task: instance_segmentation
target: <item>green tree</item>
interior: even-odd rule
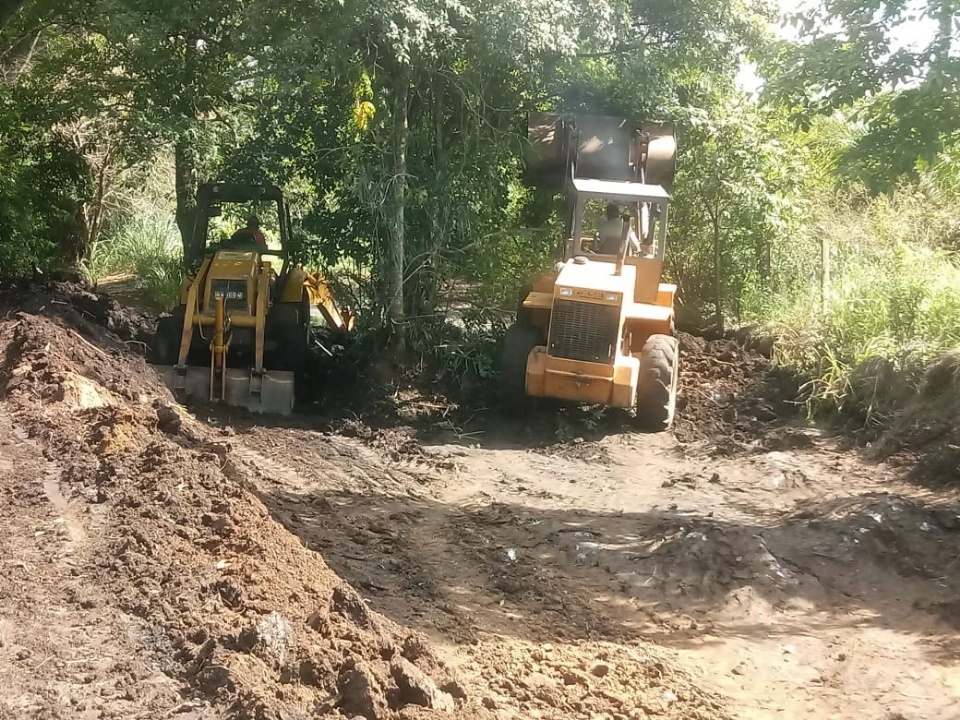
[[[21,35],[42,28],[45,37],[20,87],[17,103],[54,128],[86,128],[87,139],[72,144],[86,171],[81,200],[88,238],[109,221],[109,181],[120,182],[128,165],[150,164],[160,148],[173,147],[178,223],[188,263],[199,249],[189,246],[196,183],[214,173],[281,182],[295,201],[307,251],[333,265],[346,256],[366,268],[383,323],[401,347],[411,320],[433,315],[446,285],[459,280],[484,282],[483,297],[503,303],[514,293],[497,276],[515,278],[546,261],[551,246],[539,227],[556,221],[554,199],[524,190],[520,184],[524,111],[539,107],[680,120],[730,111],[724,101],[745,51],[764,42],[769,11],[764,2],[612,0],[586,5],[572,0],[513,3],[505,1],[408,0],[398,5],[377,0],[302,0],[294,4],[270,0],[177,0],[161,5],[146,0],[34,1],[16,21]],[[708,148],[693,132],[690,147]]]
[[[2,0],[0,3],[0,29],[1,29],[11,22],[11,21],[20,9],[25,3],[26,0]]]
[[[805,124],[813,115],[841,111],[864,130],[843,160],[841,170],[848,179],[865,183],[875,191],[890,191],[901,177],[916,179],[922,169],[932,164],[960,132],[960,74],[956,57],[960,11],[959,0],[925,0],[919,4],[908,0],[827,0],[789,18],[802,36],[800,41],[782,41],[760,66],[768,80],[767,96],[785,103]],[[912,44],[897,40],[904,28],[918,29],[917,20],[925,21],[930,35]]]
[[[796,279],[805,261],[793,262],[800,239],[801,206],[799,199],[807,171],[802,152],[776,114],[745,103],[730,102],[726,107],[713,107],[712,112],[690,111],[684,121],[683,144],[671,219],[673,240],[670,265],[687,301],[712,301],[715,326],[722,331],[726,309],[741,315],[747,292],[758,298],[788,292],[788,284]]]
[[[515,207],[524,111],[536,106],[663,116],[688,103],[705,102],[703,89],[715,75],[732,82],[743,48],[762,36],[765,6],[689,1],[667,9],[663,3],[602,2],[585,7],[575,2],[489,3],[411,1],[400,5],[358,0],[335,8],[318,3],[308,13],[307,37],[324,33],[334,23],[341,29],[331,44],[307,47],[274,20],[271,31],[291,38],[293,47],[278,50],[288,60],[284,74],[296,76],[298,67],[340,90],[321,92],[335,104],[345,123],[353,108],[341,104],[361,76],[370,79],[367,101],[376,107],[376,119],[361,131],[346,153],[328,152],[338,160],[327,164],[324,188],[339,187],[336,208],[366,211],[376,277],[384,278],[380,295],[395,336],[402,343],[406,317],[432,312],[438,283],[454,275],[468,273],[484,243],[509,231],[507,207]],[[341,180],[352,162],[355,186]],[[328,117],[321,121],[327,143],[331,136]]]

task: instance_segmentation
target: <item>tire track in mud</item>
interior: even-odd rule
[[[296,453],[271,456],[271,472],[259,472],[260,495],[275,517],[309,547],[317,547],[341,576],[349,578],[379,612],[427,634],[437,644],[443,657],[461,672],[465,685],[488,708],[505,717],[646,717],[650,714],[689,718],[726,717],[721,701],[698,688],[696,679],[676,668],[669,652],[652,645],[590,601],[566,594],[564,588],[571,580],[559,565],[541,566],[533,560],[536,544],[526,547],[511,535],[512,548],[497,541],[495,528],[510,528],[521,534],[524,526],[505,506],[443,504],[442,494],[474,479],[458,469],[459,452],[417,451],[418,470],[397,471],[391,458],[378,458],[371,448],[350,440],[296,429]],[[247,468],[264,468],[267,449],[276,452],[283,429],[239,433],[247,449],[237,450]],[[352,458],[349,467],[339,465],[345,456]]]
[[[297,430],[282,461],[290,469],[268,491],[293,504],[281,516],[316,512],[297,507],[307,496],[325,507],[323,519],[290,530],[321,544],[341,575],[357,581],[374,607],[452,646],[449,653],[494,688],[490,670],[523,647],[547,644],[596,663],[602,644],[664,658],[669,668],[685,668],[695,684],[731,698],[734,716],[746,718],[826,716],[853,719],[885,708],[904,717],[938,719],[960,716],[957,660],[945,660],[960,639],[947,611],[960,595],[958,581],[942,577],[960,551],[960,522],[954,497],[934,497],[898,481],[890,470],[865,464],[815,435],[770,444],[775,448],[712,458],[702,445],[683,445],[669,439],[615,434],[568,452],[442,445],[420,447],[417,458],[457,466],[424,476],[387,472],[392,461],[373,444],[333,437],[365,458],[353,474],[358,492],[350,492],[351,469],[336,452],[340,478],[327,484],[325,472],[306,480],[302,468],[318,464],[311,452],[329,441],[319,433]],[[282,449],[287,429],[239,433],[244,444]],[[501,688],[490,704],[508,708],[530,689],[511,696]],[[425,576],[432,592],[421,592],[406,579]],[[530,656],[523,672],[536,676],[542,663]],[[469,632],[463,632],[463,616],[470,618]]]

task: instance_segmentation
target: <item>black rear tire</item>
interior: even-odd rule
[[[526,392],[526,370],[529,354],[540,342],[539,332],[533,327],[525,324],[514,324],[506,332],[502,357],[500,385],[501,406],[504,413],[513,416],[518,416],[530,411],[534,401]]]
[[[158,320],[157,329],[154,336],[151,351],[151,363],[158,365],[174,365],[178,362],[180,345],[182,336],[185,312],[182,306],[175,309],[170,317],[163,317]]]
[[[265,365],[266,369],[297,372],[301,370],[306,360],[308,347],[307,340],[307,330],[300,302],[296,303],[280,303],[274,306],[269,315],[267,333],[274,347]]]
[[[678,383],[679,379],[679,348],[677,339],[669,335],[656,334],[649,337],[642,348],[640,374],[636,398],[636,418],[641,429],[648,432],[663,432],[671,427],[675,415]]]

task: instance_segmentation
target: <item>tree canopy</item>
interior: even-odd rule
[[[769,93],[786,104],[805,123],[814,115],[841,111],[857,125],[860,133],[847,154],[849,177],[864,182],[875,190],[890,190],[900,177],[911,176],[937,163],[945,150],[955,144],[960,134],[960,3],[955,0],[896,1],[866,0],[829,0],[788,16],[800,39],[778,43],[769,49],[764,67],[770,78]]]
[[[59,0],[0,3],[3,83],[0,89],[2,264],[11,273],[78,264],[87,267],[131,228],[156,220],[152,237],[169,237],[172,218],[187,266],[201,250],[190,243],[197,184],[214,177],[279,183],[292,201],[302,260],[337,268],[366,306],[366,317],[401,341],[419,342],[457,284],[471,283],[479,306],[509,308],[526,277],[551,263],[562,213],[557,197],[522,184],[525,113],[532,110],[576,111],[669,121],[677,126],[680,157],[667,265],[687,307],[740,315],[755,298],[790,292],[811,278],[803,255],[816,234],[810,219],[831,191],[891,193],[905,180],[944,195],[955,191],[960,111],[957,0],[824,0],[788,15],[795,39],[781,39],[775,5],[764,0],[533,0],[520,4],[503,0],[226,0]],[[738,72],[746,61],[755,61],[766,85],[760,101],[750,101],[737,85]],[[903,44],[902,27],[918,23],[926,29],[918,42]]]

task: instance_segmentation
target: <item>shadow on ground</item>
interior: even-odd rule
[[[494,503],[466,508],[449,506],[410,492],[395,495],[341,492],[312,495],[279,490],[259,495],[276,519],[328,562],[338,574],[363,592],[374,608],[401,623],[460,642],[472,642],[485,633],[505,634],[537,641],[644,638],[677,647],[705,642],[722,623],[724,636],[771,637],[812,633],[819,628],[882,627],[905,633],[924,634],[940,622],[959,629],[955,608],[960,601],[960,581],[951,570],[960,556],[960,523],[956,507],[925,506],[893,495],[873,494],[807,506],[775,525],[741,524],[670,510],[629,513],[599,513],[581,509],[551,510],[531,504]],[[930,646],[931,655],[947,653],[942,643]]]

